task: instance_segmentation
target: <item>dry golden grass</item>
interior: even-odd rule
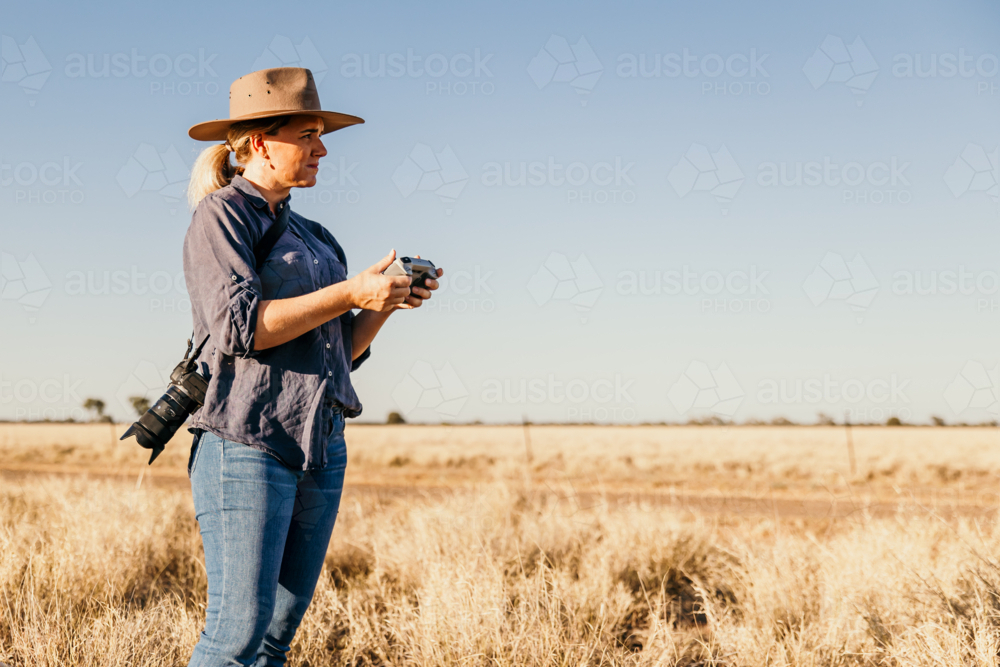
[[[691,512],[647,502],[608,502],[576,491],[624,484],[683,484],[698,471],[704,478],[690,487],[731,489],[790,480],[789,495],[836,473],[844,483],[863,484],[869,470],[882,470],[872,484],[912,483],[954,489],[965,483],[981,498],[999,470],[991,429],[859,429],[855,434],[860,472],[850,479],[840,429],[752,428],[532,428],[533,463],[527,467],[521,428],[354,426],[347,433],[354,478],[428,483],[406,494],[347,491],[315,599],[296,640],[290,664],[303,665],[872,665],[997,664],[1000,645],[1000,532],[993,518],[948,518],[911,506],[883,519],[861,511],[844,518],[798,518]],[[22,473],[0,477],[0,661],[16,666],[184,666],[203,622],[206,592],[201,547],[188,489],[159,483],[169,471],[184,478],[187,436],[173,443],[138,490],[133,476],[145,459],[135,444],[112,445],[108,426],[0,426],[0,467],[22,467]],[[25,474],[23,469],[41,466],[129,473],[128,481],[82,475]],[[732,464],[759,463],[736,483]],[[452,490],[426,487],[444,481]]]
[[[855,519],[837,522],[778,522],[768,519],[709,521],[666,510],[579,508],[504,483],[433,499],[398,499],[376,504],[345,501],[315,600],[295,643],[291,664],[412,665],[760,665],[995,664],[1000,640],[1000,569],[994,560],[1000,541],[995,526],[916,515],[888,520]],[[0,658],[16,666],[111,665],[183,666],[197,637],[204,611],[205,589],[199,541],[188,493],[103,481],[58,478],[5,485],[0,500]]]
[[[556,479],[573,484],[576,489],[706,491],[733,494],[774,494],[793,497],[826,497],[832,494],[861,493],[884,498],[907,494],[973,504],[997,505],[1000,476],[1000,428],[855,427],[852,431],[856,456],[856,473],[851,475],[844,427],[630,427],[532,426],[529,431],[531,460],[529,465],[524,433],[521,426],[396,426],[348,425],[349,483],[439,486],[449,487],[513,479],[545,485]],[[132,441],[117,442],[126,425],[58,425],[0,424],[0,469],[57,472],[86,470],[92,473],[129,475],[134,479],[144,467],[149,455]],[[192,436],[182,429],[146,474],[183,480]]]

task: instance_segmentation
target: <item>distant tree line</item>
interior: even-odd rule
[[[847,420],[839,422],[827,414],[819,412],[815,422],[796,422],[783,416],[778,416],[768,420],[750,418],[740,422],[726,419],[717,415],[691,418],[683,422],[643,422],[636,425],[687,426],[828,426],[849,425]],[[919,424],[905,422],[894,416],[883,422],[849,422],[853,426],[924,426],[947,427],[995,427],[999,425],[996,420],[970,423],[964,422],[949,423],[941,417],[932,415],[930,424]],[[113,423],[113,418],[105,413],[107,403],[97,398],[87,398],[82,405],[83,409],[93,414],[90,423]],[[137,417],[148,411],[151,405],[149,400],[143,396],[132,396],[128,399]],[[608,422],[532,422],[526,418],[518,425],[545,425],[608,425]],[[396,411],[390,411],[385,422],[389,425],[400,425],[407,424],[404,415]],[[82,423],[72,417],[61,420],[46,419],[32,420],[41,423]],[[471,422],[439,422],[445,425],[480,425],[484,422],[476,420]],[[1,423],[25,420],[0,420]]]

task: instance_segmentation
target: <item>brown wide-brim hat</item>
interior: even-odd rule
[[[282,67],[256,71],[239,78],[230,87],[230,118],[203,122],[192,126],[188,133],[191,138],[203,141],[223,141],[227,139],[228,131],[233,124],[242,121],[289,115],[308,115],[320,117],[324,122],[323,134],[364,122],[363,118],[341,113],[322,110],[313,74],[308,68]]]

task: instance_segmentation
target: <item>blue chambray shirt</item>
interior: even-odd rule
[[[333,430],[335,413],[339,408],[347,418],[360,415],[362,407],[349,376],[370,354],[369,348],[352,363],[352,310],[290,341],[262,351],[253,351],[257,312],[261,301],[301,296],[347,278],[343,249],[325,227],[290,211],[288,227],[273,248],[259,275],[256,271],[253,248],[276,218],[257,189],[239,174],[230,184],[206,196],[195,209],[183,246],[184,275],[191,302],[196,346],[207,334],[211,334],[198,359],[200,372],[210,379],[204,405],[193,414],[187,431],[203,429],[272,454],[290,468],[305,470],[326,467],[326,444]],[[289,195],[278,206],[290,206]]]

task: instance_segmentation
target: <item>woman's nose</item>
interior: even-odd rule
[[[318,148],[314,150],[314,154],[319,157],[323,157],[328,154],[322,141],[317,139]]]

